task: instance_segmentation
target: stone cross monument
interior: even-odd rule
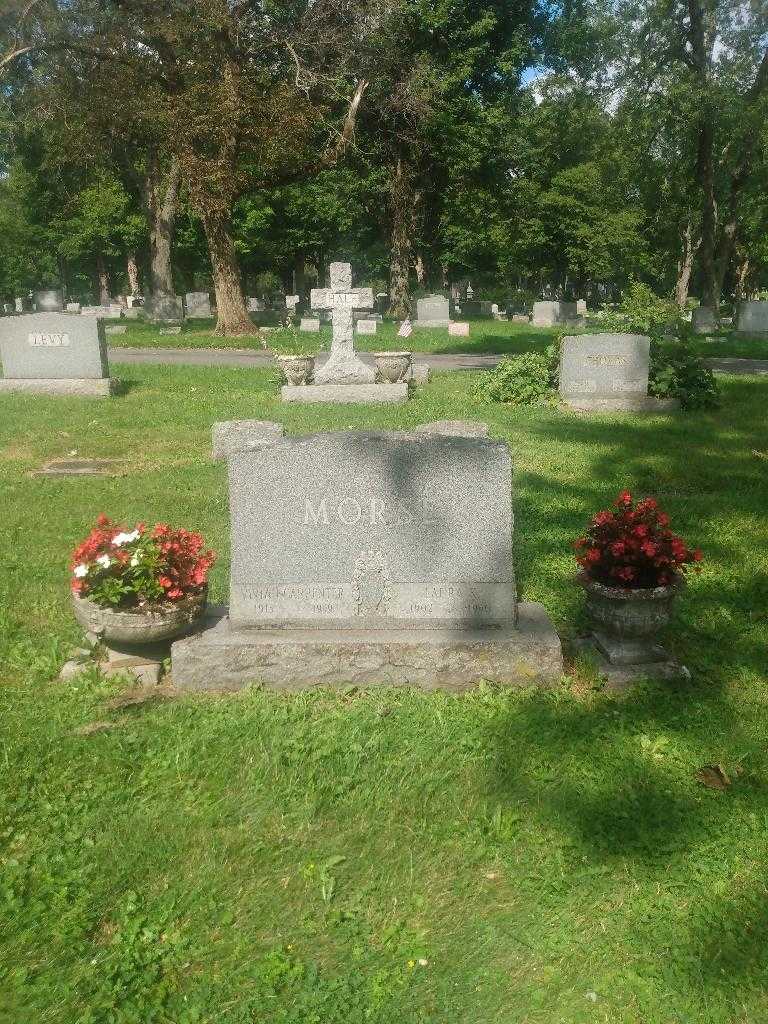
[[[347,385],[372,384],[375,379],[374,370],[365,365],[356,354],[354,344],[354,309],[373,309],[374,301],[372,288],[352,288],[352,269],[350,264],[337,262],[330,265],[330,288],[311,289],[311,309],[331,311],[333,336],[330,357],[324,366],[315,373],[315,383],[320,385],[331,384]]]

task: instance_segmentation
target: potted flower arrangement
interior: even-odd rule
[[[669,529],[670,520],[652,497],[635,502],[627,491],[620,494],[613,507],[599,512],[594,516],[585,535],[576,541],[576,559],[582,570],[577,579],[586,592],[588,614],[595,629],[594,636],[599,648],[613,663],[634,664],[662,660],[667,655],[655,642],[656,636],[670,621],[674,601],[684,586],[684,572],[692,565],[701,561],[702,551],[690,549],[682,539]]]
[[[205,549],[203,539],[199,534],[160,523],[151,528],[140,522],[132,529],[114,523],[101,514],[90,533],[74,551],[71,561],[71,590],[76,618],[85,629],[110,642],[135,644],[152,643],[170,639],[182,633],[203,614],[207,601],[208,572],[217,558],[213,552]]]
[[[313,355],[308,354],[291,319],[287,318],[282,322],[280,332],[275,334],[272,341],[272,348],[275,358],[284,380],[290,385],[297,386],[302,386],[310,384],[314,378],[315,359]]]

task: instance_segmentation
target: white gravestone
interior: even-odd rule
[[[470,324],[467,322],[455,322],[449,324],[448,329],[449,336],[466,337],[470,336]]]
[[[356,324],[357,332],[362,335],[377,335],[378,322],[377,320],[359,319]]]
[[[302,318],[300,324],[299,330],[302,332],[315,333],[319,333],[321,324],[319,319],[311,318]]]
[[[355,309],[372,309],[374,304],[372,288],[352,288],[352,266],[347,263],[332,263],[330,267],[330,287],[325,289],[311,289],[311,306],[313,310],[331,310],[333,334],[330,357],[323,367],[315,375],[315,385],[337,384],[342,385],[372,384],[375,380],[375,374],[372,368],[364,364],[356,355],[354,344],[354,324],[353,313]]]

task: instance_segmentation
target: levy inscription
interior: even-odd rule
[[[69,347],[71,343],[69,333],[30,333],[28,336],[28,344],[33,347]]]

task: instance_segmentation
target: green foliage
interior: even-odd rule
[[[649,394],[659,398],[677,398],[683,408],[688,410],[716,408],[720,402],[720,388],[713,372],[708,369],[689,341],[652,338],[651,343],[649,382]]]
[[[658,335],[679,330],[683,322],[681,309],[671,300],[657,296],[648,285],[634,281],[623,294],[621,300],[617,305],[608,308],[598,315],[601,326],[607,331],[638,333]]]
[[[552,400],[553,385],[551,360],[548,355],[532,352],[528,352],[502,361],[494,369],[483,374],[474,385],[473,390],[474,395],[483,402],[495,402],[513,405],[532,405],[545,404]]]

